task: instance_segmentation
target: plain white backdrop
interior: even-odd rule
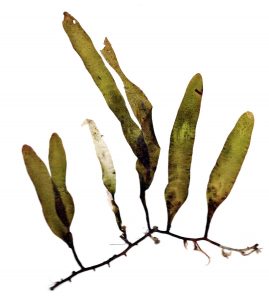
[[[40,1],[26,0],[22,1],[2,1],[0,5],[0,96],[1,148],[0,165],[1,171],[0,194],[0,291],[1,299],[148,299],[160,298],[209,299],[268,299],[269,248],[268,161],[269,41],[269,11],[266,1],[140,1],[81,1]],[[66,283],[53,292],[48,289],[50,285],[78,268],[68,247],[51,233],[44,220],[36,194],[24,167],[21,152],[22,144],[30,144],[46,163],[50,134],[57,132],[62,138],[68,159],[67,184],[75,202],[76,213],[71,227],[79,256],[85,265],[97,264],[125,248],[121,243],[101,179],[101,173],[88,128],[80,126],[85,118],[94,118],[112,153],[117,173],[117,200],[131,239],[136,239],[146,231],[143,209],[139,199],[137,175],[135,171],[135,158],[123,137],[120,127],[71,45],[61,25],[64,10],[74,15],[91,37],[97,49],[102,49],[104,37],[108,37],[127,76],[141,88],[152,102],[155,131],[162,149],[159,165],[154,182],[147,195],[152,224],[164,229],[166,221],[166,209],[163,194],[167,181],[167,156],[170,132],[179,105],[188,82],[195,73],[201,72],[204,82],[204,91],[194,150],[189,198],[178,213],[173,224],[172,231],[178,234],[197,237],[203,234],[206,215],[206,199],[205,194],[208,177],[228,134],[241,114],[248,110],[254,113],[256,121],[251,145],[239,177],[229,197],[214,216],[209,234],[212,239],[229,246],[244,247],[259,242],[263,250],[261,254],[244,257],[235,253],[228,259],[221,256],[220,250],[209,244],[200,244],[212,258],[208,267],[206,257],[192,250],[192,244],[187,251],[181,241],[160,235],[161,242],[158,246],[147,240],[124,257],[111,264],[111,268],[106,267],[77,276],[72,283]],[[113,72],[120,88],[122,84]]]

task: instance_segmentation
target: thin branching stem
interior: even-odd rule
[[[51,287],[50,286],[50,290],[54,290],[55,288],[68,281],[70,281],[71,283],[72,278],[76,276],[81,273],[92,270],[95,271],[96,269],[101,267],[107,265],[110,267],[110,263],[118,258],[122,256],[126,256],[128,251],[140,243],[152,234],[155,230],[156,229],[151,229],[153,230],[149,231],[142,236],[142,237],[138,239],[134,242],[128,245],[128,247],[124,250],[119,253],[114,255],[108,259],[98,264],[88,267],[84,268],[84,267],[77,271],[73,271],[70,276],[67,277],[57,282]]]
[[[236,252],[240,252],[239,253],[245,256],[250,254],[254,252],[260,252],[259,244],[257,244],[257,243],[251,246],[244,248],[235,248],[227,246],[221,245],[221,244],[217,242],[212,240],[205,236],[204,237],[194,238],[186,237],[178,235],[166,230],[162,230],[156,229],[155,233],[156,232],[163,234],[166,234],[178,239],[185,241],[192,241],[196,246],[199,241],[205,241],[214,245],[224,250]]]
[[[256,252],[258,253],[262,250],[259,247],[259,243],[258,245],[257,243],[252,246],[240,249],[238,248],[234,248],[221,245],[220,246],[221,249],[231,251],[238,252],[244,256],[250,255],[251,253]],[[210,243],[210,240],[209,241]]]
[[[190,241],[194,242],[205,241],[214,245],[222,249],[230,251],[239,252],[242,254],[244,253],[242,252],[248,252],[253,250],[255,251],[259,250],[258,246],[260,245],[256,244],[255,244],[252,246],[244,248],[234,248],[222,245],[221,244],[206,237],[193,238],[181,236],[173,233],[169,231],[156,229],[158,230],[155,231],[162,234],[166,234],[178,239],[180,239],[184,241]]]
[[[95,270],[106,265],[109,266],[111,262],[123,256],[126,256],[128,251],[132,249],[135,246],[139,244],[147,238],[152,236],[153,233],[158,233],[168,235],[177,239],[183,240],[184,244],[188,241],[194,242],[194,249],[201,252],[207,257],[210,263],[210,257],[200,246],[197,242],[203,241],[207,242],[222,249],[222,250],[239,252],[241,254],[245,256],[250,254],[254,252],[259,253],[260,249],[258,244],[248,247],[240,249],[241,248],[235,248],[224,246],[219,243],[212,240],[207,237],[202,237],[196,238],[186,237],[178,235],[166,230],[161,230],[157,227],[153,227],[140,238],[133,242],[128,242],[128,246],[124,250],[119,253],[112,256],[106,260],[98,264],[93,265],[89,267],[83,267],[76,254],[74,247],[72,248],[76,260],[81,267],[78,271],[74,271],[67,277],[55,283],[49,290],[53,290],[64,283],[73,279],[77,275],[91,270]]]

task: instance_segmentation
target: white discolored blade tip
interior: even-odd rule
[[[94,125],[95,123],[93,120],[89,119],[85,119],[81,125],[82,126],[89,125],[87,126],[91,125]]]

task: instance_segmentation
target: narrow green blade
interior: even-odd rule
[[[105,65],[101,57],[95,48],[90,38],[80,25],[76,19],[66,12],[64,14],[63,26],[65,31],[68,36],[73,47],[81,58],[86,68],[92,77],[95,83],[103,95],[109,107],[118,119],[120,121],[124,135],[132,150],[142,164],[146,169],[149,165],[149,156],[147,147],[142,133],[140,129],[132,119],[126,106],[125,101],[118,88],[111,74]]]
[[[106,60],[110,65],[117,73],[121,79],[124,85],[125,90],[128,101],[141,127],[143,133],[144,139],[148,148],[150,163],[150,170],[146,169],[143,165],[138,162],[137,167],[139,173],[141,177],[142,183],[145,189],[149,187],[153,179],[153,177],[157,167],[160,152],[160,148],[155,135],[152,119],[152,106],[150,102],[146,96],[141,89],[129,80],[123,72],[119,64],[115,53],[107,37],[104,42],[105,46],[101,51],[101,52]]]
[[[49,150],[49,164],[51,173],[51,177],[54,185],[54,189],[58,196],[59,201],[56,202],[57,206],[57,211],[63,222],[65,224],[69,227],[71,224],[74,214],[74,203],[71,195],[68,191],[66,187],[66,171],[67,165],[65,152],[61,138],[55,133],[53,133],[50,139]]]

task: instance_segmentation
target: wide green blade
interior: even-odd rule
[[[254,115],[250,112],[244,112],[238,120],[232,131],[230,133],[226,141],[214,167],[210,175],[207,190],[208,214],[207,221],[206,236],[208,231],[210,222],[214,213],[219,206],[229,195],[239,173],[248,150],[254,125]]]
[[[190,172],[196,127],[199,115],[203,89],[202,78],[200,74],[196,74],[191,80],[187,88],[177,114],[171,134],[170,139],[168,166],[168,183],[165,190],[165,197],[168,213],[168,221],[167,228],[169,231],[173,219],[178,210],[187,199],[190,180]]]

